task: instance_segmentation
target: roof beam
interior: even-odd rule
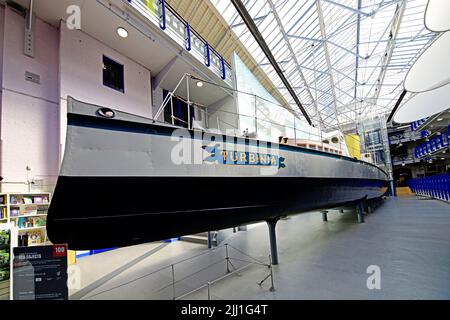
[[[393,20],[391,30],[389,35],[389,39],[383,60],[381,62],[381,69],[380,74],[377,81],[377,85],[375,87],[375,92],[374,96],[370,100],[374,105],[377,104],[384,82],[386,74],[389,68],[390,63],[396,46],[396,41],[402,21],[403,17],[406,7],[406,0],[403,0],[401,4],[397,8],[396,13]],[[362,111],[365,112],[367,107]]]
[[[358,10],[353,8],[334,1],[328,0],[322,0],[324,1],[339,7],[343,8],[359,15],[363,15],[364,16],[369,17],[373,15],[373,12],[369,13],[364,12],[360,10],[361,6],[358,6]],[[320,0],[316,1],[319,2]]]
[[[312,121],[299,99],[294,90],[291,86],[288,80],[281,69],[272,53],[258,29],[255,23],[247,10],[241,0],[230,0],[233,4],[255,39],[270,62],[292,97],[304,116],[310,125],[312,125]]]
[[[354,97],[355,101],[357,99],[358,79],[359,66],[360,48],[360,44],[359,46],[360,41],[361,21],[361,17],[360,13],[358,13],[357,22],[356,44],[356,58],[355,79]],[[358,11],[362,10],[361,9],[362,4],[362,0],[358,0]]]
[[[290,53],[290,55],[295,65],[296,69],[300,76],[306,88],[306,90],[316,110],[316,112],[318,111],[317,104],[308,86],[308,84],[304,75],[302,71],[294,50],[285,30],[282,22],[279,16],[275,6],[272,0],[267,0],[268,5],[269,3],[270,8],[273,13],[284,39]],[[322,120],[320,114],[321,113],[318,113],[319,117],[320,125],[322,125]]]
[[[327,66],[329,71],[329,75],[331,84],[331,88],[333,95],[335,113],[336,119],[338,126],[340,126],[339,121],[339,117],[337,105],[337,98],[334,79],[333,74],[333,70],[330,56],[328,47],[326,30],[325,25],[322,8],[321,1],[317,0],[316,3],[317,12],[319,19],[320,30],[322,38],[324,41],[322,46],[325,54],[325,58]],[[349,119],[352,120],[354,119]]]

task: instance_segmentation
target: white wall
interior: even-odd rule
[[[54,182],[58,173],[58,111],[58,30],[39,20],[35,20],[35,59],[29,58],[23,54],[24,38],[24,18],[7,8],[4,11],[4,39],[3,52],[1,128],[2,152],[1,157],[2,175],[7,183],[2,185],[2,192],[27,191],[27,186],[13,183],[14,182],[27,182],[27,166],[31,167],[31,171],[28,176],[30,179],[34,177]],[[36,84],[25,80],[25,71],[27,71],[40,75],[42,83]]]

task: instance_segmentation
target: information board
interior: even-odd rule
[[[14,256],[13,265],[13,294],[14,300],[68,300],[68,290],[67,279],[68,281],[67,245],[54,245],[52,246],[20,247],[13,249]]]

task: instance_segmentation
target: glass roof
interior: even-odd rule
[[[337,129],[380,114],[390,113],[403,90],[403,82],[407,72],[423,50],[429,45],[436,35],[425,28],[424,21],[427,0],[242,0],[276,59],[313,121],[325,130]],[[226,0],[211,0],[232,29],[293,108],[298,109],[292,98],[230,1]]]

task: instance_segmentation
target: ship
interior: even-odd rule
[[[116,110],[107,106],[94,105],[68,97],[67,134],[63,160],[48,214],[47,229],[49,239],[54,243],[67,243],[71,250],[121,247],[173,238],[213,230],[221,230],[237,226],[266,221],[314,210],[340,207],[357,201],[381,198],[388,191],[388,175],[380,167],[346,156],[297,146],[259,140],[255,138],[228,135],[215,131],[188,129]],[[80,190],[85,195],[79,199]]]

